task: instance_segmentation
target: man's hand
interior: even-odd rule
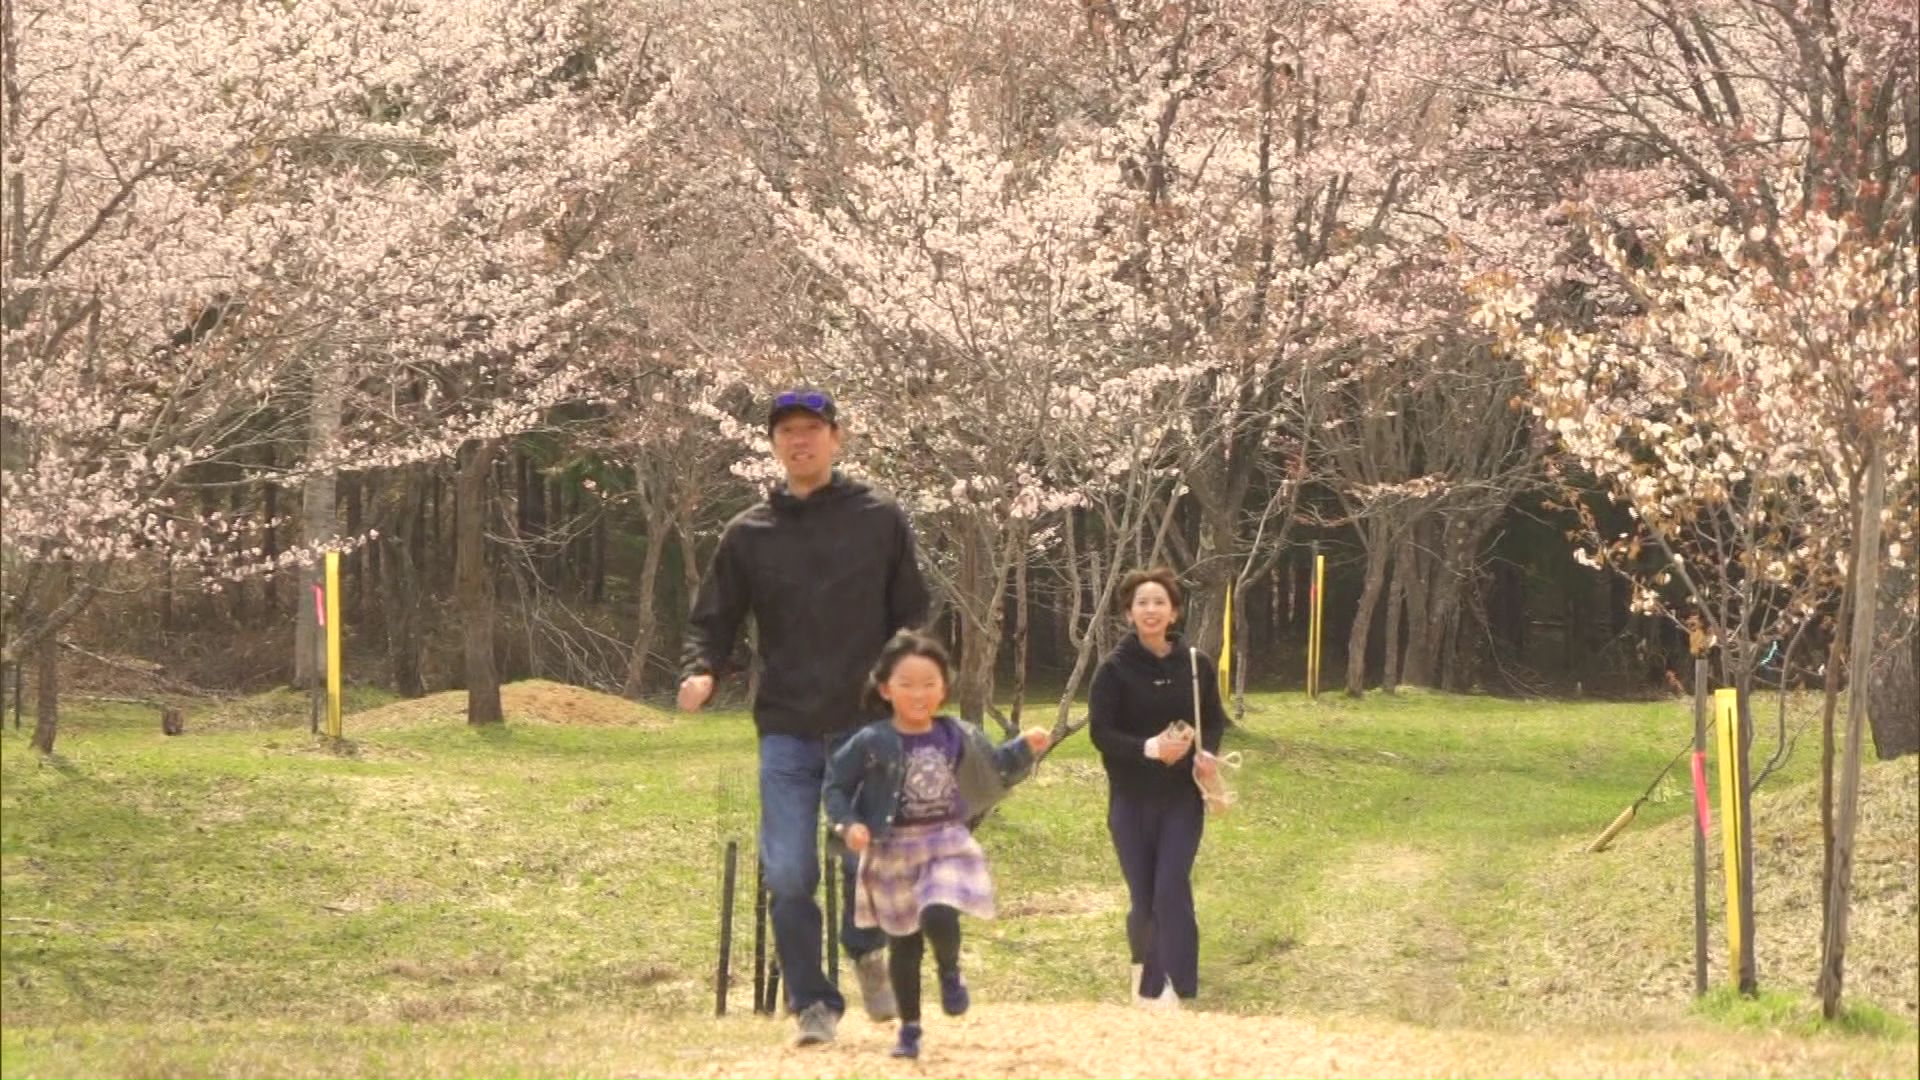
[[[714,680],[711,674],[690,675],[682,681],[679,688],[677,702],[680,710],[686,712],[696,712],[711,698],[714,688]]]
[[[844,828],[843,838],[846,845],[851,851],[857,854],[865,851],[869,845],[871,837],[870,832],[864,824],[855,823]]]
[[[1048,730],[1041,728],[1033,728],[1023,733],[1023,738],[1031,751],[1037,754],[1046,749],[1051,742],[1051,736]]]

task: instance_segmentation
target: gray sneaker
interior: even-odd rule
[[[803,1046],[831,1043],[836,1035],[838,1017],[825,1002],[816,1002],[802,1010],[797,1019],[799,1031],[796,1044]]]
[[[898,1014],[897,1002],[891,985],[885,948],[873,950],[855,959],[854,964],[865,1009],[871,1020],[879,1022],[895,1019]]]

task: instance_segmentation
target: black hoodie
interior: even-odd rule
[[[1143,796],[1182,790],[1198,795],[1192,775],[1192,752],[1171,766],[1145,755],[1146,739],[1161,734],[1176,719],[1193,723],[1193,681],[1187,647],[1177,635],[1168,635],[1172,650],[1167,657],[1158,657],[1130,632],[1096,669],[1089,696],[1089,730],[1092,741],[1101,754],[1113,793]],[[1218,753],[1227,718],[1219,697],[1216,670],[1212,659],[1202,652],[1198,657],[1201,708],[1204,714],[1201,743],[1208,752]]]
[[[744,618],[750,611],[756,620],[763,676],[752,711],[760,733],[823,736],[854,729],[870,718],[858,704],[868,672],[887,639],[897,630],[920,625],[927,618],[929,599],[916,558],[914,538],[907,516],[893,499],[835,471],[829,485],[804,498],[793,497],[783,485],[728,523],[692,609],[684,654],[683,675],[724,673]]]

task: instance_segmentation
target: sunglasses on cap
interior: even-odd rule
[[[774,399],[773,410],[780,410],[798,407],[817,412],[828,412],[833,406],[832,399],[824,393],[816,391],[796,391],[783,392]]]

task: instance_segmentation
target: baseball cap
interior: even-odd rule
[[[811,413],[830,424],[837,426],[837,410],[832,397],[824,391],[801,388],[782,392],[773,399],[767,422],[770,431],[782,417],[797,412]]]

